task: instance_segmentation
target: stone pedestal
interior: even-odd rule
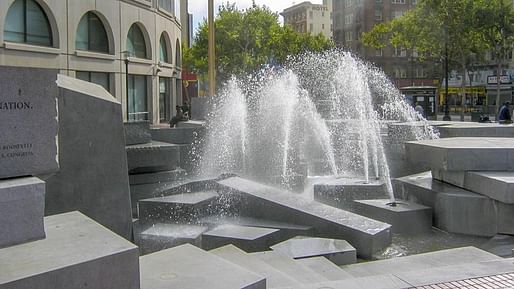
[[[44,224],[43,224],[45,201],[45,183],[40,179],[33,177],[21,178],[4,180],[0,180],[0,248],[14,245],[45,238]]]

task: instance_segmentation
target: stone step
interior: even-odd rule
[[[129,174],[140,173],[144,173],[164,171],[174,170],[180,167],[180,146],[175,144],[153,141],[151,143],[132,145],[126,146],[128,170]]]
[[[294,260],[288,256],[278,252],[272,251],[265,251],[263,252],[259,252],[251,253],[250,255],[264,262],[279,271],[300,283],[304,284],[307,283],[315,283],[329,280],[321,275],[298,263]]]
[[[514,208],[504,208],[504,211],[497,209],[498,207],[495,201],[485,196],[468,191],[455,186],[432,179],[430,171],[423,173],[399,178],[394,181],[395,193],[400,199],[412,201],[433,208],[433,225],[448,232],[480,236],[487,236],[491,237],[498,234],[500,225],[508,227],[509,221],[508,216],[514,212]],[[504,223],[500,222],[502,219]]]
[[[261,276],[265,276],[266,278],[268,288],[272,288],[286,286],[299,286],[301,284],[285,274],[259,259],[247,253],[233,245],[228,245],[211,250],[210,252],[230,262],[245,268]]]
[[[193,289],[203,288],[218,289],[236,288],[247,289],[266,289],[266,280],[265,278],[203,250],[191,245],[187,244],[140,257],[141,281],[141,289],[166,289],[170,288]]]
[[[206,232],[208,228],[204,226],[194,225],[174,224],[159,223],[148,226],[141,231],[136,239],[136,243],[140,249],[141,254],[144,255],[170,248],[185,244],[191,244],[201,248],[202,240],[202,233]]]
[[[356,250],[347,241],[334,239],[299,236],[298,237],[284,241],[271,247],[272,251],[276,251],[295,259],[301,259],[315,257],[324,257],[328,260],[337,265],[344,265],[356,263]]]
[[[335,281],[328,281],[311,284],[304,285],[300,286],[291,286],[276,288],[277,289],[311,289],[315,288],[348,289],[366,289],[370,288],[377,289],[391,289],[408,288],[412,286],[408,283],[395,276],[388,274],[390,275],[383,275],[373,276],[358,278],[353,278]]]
[[[341,266],[342,269],[354,277],[362,277],[387,274],[402,274],[406,272],[422,272],[434,268],[438,268],[456,265],[467,265],[480,262],[487,261],[501,260],[502,258],[474,247],[464,247],[462,248],[450,249],[421,254],[376,261],[355,264],[351,265]]]
[[[152,139],[152,136],[150,132],[150,121],[138,121],[136,122],[128,122],[124,123],[125,141],[126,145],[132,145],[150,143]]]
[[[506,204],[514,204],[514,172],[502,171],[453,171],[435,170],[431,172],[434,179],[440,180],[451,184],[483,195]]]
[[[514,126],[512,126],[495,123],[457,122],[451,122],[444,125],[437,126],[442,138],[461,137],[512,137],[514,134]]]
[[[237,225],[220,225],[202,234],[202,248],[209,250],[226,245],[231,244],[247,252],[255,252],[268,250],[270,246],[276,243],[279,233],[278,229],[263,228]]]
[[[426,140],[410,142],[405,143],[406,152],[406,156],[409,161],[424,164],[429,164],[432,169],[454,171],[514,171],[514,162],[510,161],[514,158],[514,138],[488,138],[466,137],[460,137],[458,138],[450,138]]]
[[[205,133],[205,129],[204,125],[199,127],[185,127],[163,128],[153,128],[150,130],[151,134],[153,140],[170,143],[179,144],[192,144],[202,138]]]
[[[357,254],[365,258],[371,258],[372,254],[388,246],[391,242],[390,225],[314,201],[298,197],[297,195],[237,177],[233,177],[218,182],[221,190],[229,191],[233,196],[243,197],[245,206],[243,211],[244,215],[286,222],[299,223],[299,224],[316,228],[315,234],[320,237],[344,239],[357,249]]]
[[[139,289],[139,255],[137,247],[94,221],[78,212],[72,212],[63,214],[45,217],[46,239],[6,248],[0,250],[0,288],[39,288],[43,289],[96,288],[129,289]]]
[[[139,200],[147,199],[164,196],[167,191],[175,188],[182,183],[179,181],[175,182],[165,182],[144,184],[130,185],[130,195],[131,199],[132,213],[133,217],[138,218],[138,204]]]
[[[201,128],[205,127],[205,121],[201,120],[191,120],[187,121],[182,121],[178,123],[177,123],[176,127],[179,128]]]
[[[181,168],[177,168],[177,169],[166,171],[148,173],[134,174],[129,174],[129,181],[130,185],[141,185],[146,184],[163,183],[167,183],[174,182],[180,180],[184,178],[186,174],[185,170]]]
[[[324,257],[308,257],[310,258],[295,259],[295,262],[300,264],[305,267],[306,267],[324,277],[328,280],[334,281],[335,280],[341,280],[350,278],[354,278],[351,275],[343,270],[335,264]]]
[[[161,197],[140,200],[138,203],[138,215],[140,220],[144,222],[154,221],[169,223],[184,222],[188,223],[197,222],[200,218],[205,216],[216,210],[216,201],[219,195],[216,191],[204,191],[202,192],[196,192],[172,195]]]

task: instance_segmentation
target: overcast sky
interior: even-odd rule
[[[207,18],[208,2],[207,0],[189,0],[189,13],[193,14],[193,27],[195,33],[198,24],[202,22],[204,18]],[[275,12],[282,12],[284,9],[293,5],[293,3],[300,3],[304,0],[255,0],[257,5],[265,5]],[[240,9],[244,9],[250,7],[252,3],[252,0],[233,0],[229,3],[236,3],[236,6]],[[219,6],[223,3],[227,3],[227,0],[215,0],[214,3],[215,8],[214,9],[216,14]],[[316,4],[322,4],[322,0],[310,0],[311,3]],[[279,16],[280,21],[282,22],[282,18],[283,17]]]

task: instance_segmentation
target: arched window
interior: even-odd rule
[[[161,35],[160,42],[160,51],[159,60],[162,62],[166,63],[170,63],[171,62],[169,56],[168,50],[169,46],[168,41],[164,33]]]
[[[181,49],[179,40],[177,40],[176,43],[176,62],[175,62],[177,67],[181,67],[182,64],[181,59],[182,61],[181,56]]]
[[[77,31],[76,40],[76,49],[81,50],[85,50],[104,53],[109,53],[109,43],[106,30],[101,20],[95,13],[91,12],[87,12],[82,18],[79,23]]]
[[[53,43],[51,27],[47,16],[41,6],[33,0],[16,0],[10,7],[8,11],[5,24],[4,35],[5,41],[20,43],[25,43],[34,45],[49,46],[51,47]]]
[[[137,24],[133,24],[130,29],[128,33],[127,40],[127,50],[130,54],[132,56],[139,58],[150,58],[147,52],[147,48],[143,32]]]

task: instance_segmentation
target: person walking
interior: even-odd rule
[[[500,109],[498,118],[498,122],[501,124],[508,124],[512,123],[510,109],[509,107],[510,103],[508,101],[504,103]]]

